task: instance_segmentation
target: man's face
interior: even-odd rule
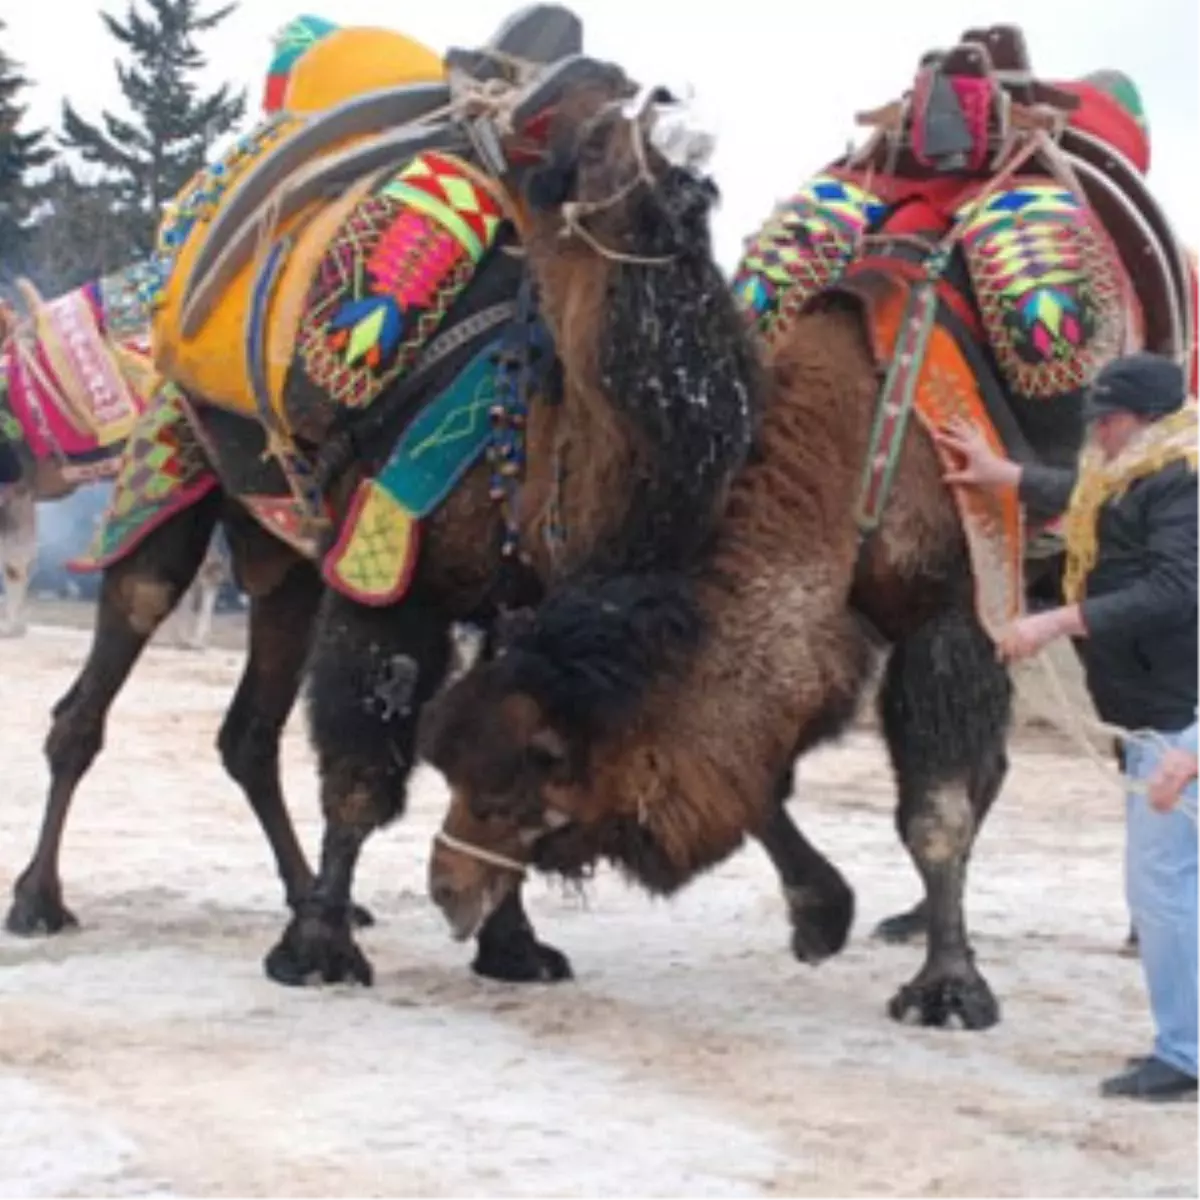
[[[1142,419],[1128,412],[1116,411],[1105,413],[1097,417],[1091,424],[1091,438],[1100,449],[1106,460],[1114,459],[1144,426]]]

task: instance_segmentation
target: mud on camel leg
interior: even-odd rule
[[[920,898],[912,908],[881,920],[871,933],[872,938],[891,944],[906,944],[926,935],[928,927],[928,906],[926,898]],[[1060,553],[1027,562],[1027,602],[1054,603],[1061,594],[1061,583],[1064,555]],[[977,840],[986,811],[977,818],[975,834]]]
[[[241,788],[270,845],[288,905],[294,908],[308,893],[314,875],[297,838],[283,795],[279,766],[280,740],[300,687],[323,587],[315,566],[261,528],[243,509],[231,505],[224,522],[238,576],[251,599],[248,626],[248,655],[239,684],[218,734],[217,746],[225,771]],[[354,912],[356,923],[371,924],[370,915],[356,907]]]
[[[152,531],[129,555],[104,570],[90,652],[81,673],[52,710],[53,722],[44,746],[52,778],[37,844],[31,860],[14,885],[14,898],[6,919],[8,931],[18,934],[55,933],[78,922],[63,903],[59,866],[61,840],[75,790],[102,747],[107,712],[147,643],[187,590],[201,562],[221,508],[221,494],[215,490]]]
[[[984,1029],[1000,1020],[999,1005],[974,960],[963,910],[968,859],[979,827],[1001,787],[1007,770],[1006,741],[1012,706],[1012,685],[985,632],[965,605],[937,615],[894,647],[880,694],[880,716],[898,787],[897,827],[924,884],[929,917],[926,962],[915,978],[897,991],[888,1008],[894,1019],[903,1020],[915,1012],[922,1024],[944,1026],[956,1017],[969,1029]]]

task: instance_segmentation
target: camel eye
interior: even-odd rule
[[[564,758],[560,752],[550,747],[535,743],[526,748],[526,757],[529,765],[541,772],[550,772],[563,764]]]
[[[534,733],[525,749],[526,762],[534,770],[543,774],[549,774],[563,767],[568,760],[567,746],[563,738],[554,729],[544,728]]]

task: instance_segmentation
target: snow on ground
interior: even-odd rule
[[[893,834],[889,772],[874,736],[860,731],[803,763],[794,811],[858,889],[859,914],[850,947],[816,970],[788,957],[786,916],[766,857],[753,846],[670,903],[654,903],[603,872],[582,899],[539,879],[529,886],[529,908],[544,937],[572,954],[578,980],[549,990],[514,989],[475,978],[422,891],[429,839],[445,801],[440,779],[425,770],[415,780],[409,818],[371,842],[356,893],[380,921],[360,937],[377,970],[376,988],[291,991],[267,982],[259,965],[285,918],[263,838],[211,748],[239,663],[229,649],[202,654],[152,647],[116,705],[105,752],[80,790],[64,853],[64,892],[83,928],[49,940],[0,939],[0,1196],[773,1195],[1196,1195],[1196,1106],[1145,1107],[1099,1100],[1096,1081],[1148,1046],[1150,1028],[1138,964],[1115,954],[1127,928],[1121,890],[1121,801],[1088,763],[1047,740],[1017,748],[1012,775],[978,848],[969,900],[979,959],[1004,1004],[1003,1024],[983,1035],[895,1026],[883,1013],[889,994],[918,968],[919,949],[878,946],[866,937],[875,920],[916,898],[916,879]],[[5,899],[32,846],[47,779],[41,750],[50,708],[82,662],[86,634],[38,625],[26,640],[0,644],[5,713],[0,725],[0,885]],[[304,841],[314,853],[319,838],[314,767],[298,713],[286,735],[285,781]]]

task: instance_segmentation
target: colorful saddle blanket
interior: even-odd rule
[[[298,18],[278,36],[269,78],[266,117],[218,161],[198,173],[165,210],[156,246],[157,281],[150,289],[156,362],[166,375],[208,403],[285,426],[280,392],[305,317],[305,300],[329,245],[370,238],[378,229],[355,229],[355,209],[389,181],[367,178],[331,194],[328,189],[285,213],[279,203],[317,163],[330,160],[379,132],[378,123],[406,113],[403,88],[442,82],[445,72],[438,54],[408,37],[382,29],[338,27],[316,18]],[[258,252],[230,268],[198,317],[189,306],[194,273],[209,274],[227,238],[251,222],[258,230]],[[393,107],[375,112],[355,101],[399,88]],[[428,221],[437,225],[441,212],[425,212]],[[469,172],[453,167],[456,178]]]
[[[11,335],[0,356],[5,380],[6,441],[22,440],[35,460],[52,460],[88,479],[104,474],[103,463],[115,467],[115,459],[144,406],[144,398],[153,382],[146,313],[136,300],[137,283],[144,265],[138,264],[46,302],[25,280],[20,285],[30,312]]]
[[[1159,291],[1139,291],[1090,192],[1076,192],[1033,161],[997,180],[964,173],[892,175],[838,160],[777,209],[759,234],[748,242],[733,283],[740,302],[769,343],[820,293],[835,287],[863,299],[881,372],[882,394],[863,478],[857,518],[865,534],[879,521],[910,410],[928,431],[957,415],[975,425],[994,446],[1061,459],[1063,448],[1030,443],[1041,423],[1036,411],[1052,405],[1078,415],[1084,390],[1104,363],[1147,339],[1146,305],[1162,307]],[[1026,532],[1016,494],[985,495],[977,489],[954,488],[975,575],[977,613],[993,637],[1023,611]],[[957,287],[948,282],[954,262],[962,276]]]
[[[188,419],[186,402],[173,384],[163,383],[142,412],[122,453],[106,509],[86,552],[66,564],[70,570],[83,573],[99,570],[124,557],[170,517],[194,504],[219,484]]]
[[[324,110],[356,94],[443,78],[443,66],[437,54],[417,41],[395,31],[370,27],[342,27],[320,17],[303,16],[293,19],[276,35],[263,98],[263,112],[311,113]]]

